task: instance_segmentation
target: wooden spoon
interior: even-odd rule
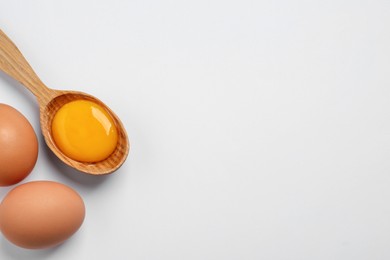
[[[38,100],[40,112],[40,119],[41,131],[48,146],[61,161],[74,168],[82,172],[95,175],[100,175],[112,173],[120,167],[124,162],[128,154],[130,145],[128,139],[125,129],[120,120],[102,101],[88,94],[75,91],[63,91],[51,89],[44,85],[13,42],[0,30],[0,70],[1,70],[19,82],[33,93]],[[115,151],[109,157],[102,161],[94,163],[87,163],[75,161],[62,153],[53,140],[51,123],[56,112],[65,104],[71,101],[80,99],[89,100],[100,105],[106,109],[112,117],[116,125],[118,132],[118,141]]]

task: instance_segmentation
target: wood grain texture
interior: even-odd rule
[[[75,91],[66,91],[51,89],[45,86],[13,42],[0,29],[0,69],[11,77],[18,81],[35,95],[38,101],[40,110],[40,120],[41,130],[47,145],[60,160],[71,167],[85,173],[96,175],[102,175],[111,173],[118,169],[123,164],[127,157],[129,152],[130,146],[125,128],[120,120],[113,111],[100,100],[88,94]],[[109,157],[102,161],[94,163],[86,163],[76,161],[66,156],[56,145],[52,137],[52,129],[51,125],[55,114],[66,103],[80,99],[85,99],[96,103],[105,108],[114,120],[118,133],[118,141],[115,151]]]

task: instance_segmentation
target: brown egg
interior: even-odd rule
[[[35,181],[18,186],[10,191],[5,197],[0,205],[0,229],[4,236],[11,242],[21,247],[31,249],[38,249],[50,247],[57,245],[63,242],[75,233],[80,228],[85,216],[85,207],[82,199],[77,192],[65,185],[59,183],[48,181]]]
[[[34,130],[26,118],[18,111],[10,106],[4,104],[0,104],[0,186],[7,186],[15,184],[24,179],[32,170],[37,160],[38,152],[38,142]]]

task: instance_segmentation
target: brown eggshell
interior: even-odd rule
[[[10,106],[4,104],[0,104],[0,186],[7,186],[15,184],[24,179],[33,169],[37,160],[38,152],[38,143],[36,135],[31,125],[23,115],[15,109]]]
[[[85,215],[85,207],[82,199],[78,193],[69,187],[59,183],[48,181],[35,181],[18,186],[10,191],[5,197],[0,205],[0,229],[4,236],[11,242],[21,247],[31,249],[38,249],[51,247],[59,244],[63,242],[75,233],[80,227],[83,222]]]

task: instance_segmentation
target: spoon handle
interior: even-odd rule
[[[51,90],[45,86],[33,70],[27,61],[21,53],[16,46],[7,36],[0,28],[0,69],[11,77],[18,81],[33,93],[37,98],[39,102],[45,101],[45,97],[50,95]]]

